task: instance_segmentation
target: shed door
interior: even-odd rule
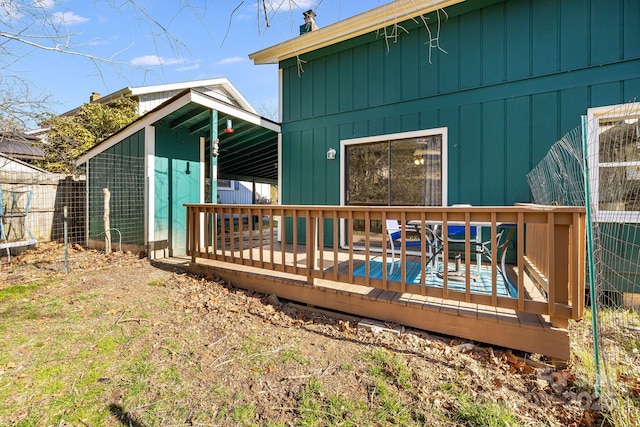
[[[186,212],[185,203],[200,203],[200,163],[196,161],[179,159],[172,159],[171,204],[171,217],[169,223],[169,227],[171,239],[170,246],[170,256],[182,255],[186,254]]]
[[[193,135],[181,127],[172,127],[167,124],[157,123],[155,133],[155,179],[154,186],[155,200],[154,207],[155,241],[167,247],[169,256],[178,256],[186,254],[186,209],[183,205],[187,203],[199,203],[201,199],[201,178],[200,174],[202,158],[204,154],[201,149],[200,139],[197,135]]]

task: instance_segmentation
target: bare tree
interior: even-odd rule
[[[97,55],[92,51],[92,43],[81,33],[71,31],[73,24],[84,19],[66,10],[63,0],[0,0],[0,130],[27,128],[37,122],[53,100],[43,91],[37,89],[23,74],[21,61],[35,51],[81,58],[92,62],[99,74],[106,66],[124,75],[125,69],[129,74],[132,68],[143,73],[154,73],[151,67],[117,60],[130,46],[126,46],[105,57]],[[205,17],[210,8],[220,6],[213,0],[195,1],[189,0],[175,0],[161,7],[171,7],[171,18],[164,23],[152,13],[142,0],[93,0],[97,3],[105,4],[122,13],[133,15],[145,27],[145,32],[153,37],[157,49],[170,50],[177,58],[189,55],[189,49],[172,31],[172,21],[184,13],[189,13],[203,35],[213,41],[215,37],[209,32],[210,26]],[[311,0],[259,0],[256,4],[258,31],[270,26],[274,15],[280,12],[308,6]],[[219,31],[218,42],[222,44],[232,25],[234,13],[245,4],[245,0],[237,0],[229,13],[229,23],[225,31]]]

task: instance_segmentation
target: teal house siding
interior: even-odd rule
[[[118,244],[140,246],[144,246],[144,208],[145,204],[144,193],[145,184],[144,161],[144,130],[140,130],[122,141],[90,159],[89,164],[88,194],[89,222],[89,240],[101,241],[105,239],[104,216],[104,200],[103,189],[108,189],[110,194],[109,213],[112,244],[113,248],[119,249]]]
[[[478,205],[507,205],[531,200],[525,176],[545,155],[553,143],[580,124],[580,118],[588,108],[626,102],[640,94],[640,4],[637,0],[469,0],[440,12],[441,29],[438,42],[431,40],[425,26],[410,20],[402,23],[396,39],[371,33],[280,62],[282,77],[283,118],[282,127],[282,204],[340,204],[339,161],[327,161],[325,154],[331,147],[339,150],[340,140],[441,127],[448,128],[448,204],[467,203]],[[436,34],[438,14],[433,12],[427,16],[433,38]]]

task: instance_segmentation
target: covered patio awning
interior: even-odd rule
[[[189,133],[206,133],[212,135],[218,135],[219,143],[218,170],[218,178],[247,181],[252,181],[276,184],[278,177],[278,137],[280,130],[280,125],[275,122],[221,101],[195,90],[189,90],[184,94],[191,98],[189,102],[165,116],[162,121],[168,123],[171,128],[186,128]],[[226,133],[228,119],[232,122],[233,133]],[[217,111],[217,123],[212,124],[212,111]],[[217,128],[212,132],[212,125]]]
[[[193,135],[210,135],[219,139],[219,149],[217,177],[221,179],[228,179],[277,184],[278,176],[278,136],[280,132],[280,125],[255,113],[235,106],[193,89],[187,89],[168,100],[85,153],[78,159],[77,164],[82,164],[90,158],[109,148],[124,138],[147,126],[162,122],[172,128],[184,130]],[[227,120],[231,120],[234,132],[226,133]]]

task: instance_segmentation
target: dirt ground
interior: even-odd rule
[[[197,277],[182,271],[171,271],[131,254],[106,254],[74,247],[69,255],[70,272],[61,273],[61,246],[41,244],[38,251],[22,254],[0,269],[0,290],[36,281],[41,284],[27,298],[31,304],[53,297],[67,305],[61,308],[77,314],[87,332],[108,325],[120,335],[120,341],[98,375],[95,395],[84,404],[105,412],[102,425],[484,425],[480,414],[476,419],[460,412],[465,404],[490,412],[499,407],[507,410],[514,422],[497,421],[488,425],[595,426],[598,416],[587,395],[576,387],[572,371],[553,368],[543,358],[393,325],[380,325],[392,331],[358,326],[359,320],[236,288],[209,277]],[[19,425],[26,420],[37,418],[35,425],[96,425],[75,416],[69,408],[52,410],[51,399],[44,395],[34,400],[33,395],[22,404],[13,395],[6,404],[21,409],[0,414],[0,424]],[[0,388],[17,380],[17,368],[29,369],[29,357],[13,362],[11,350],[0,362]],[[20,323],[26,334],[49,327],[51,336],[68,333],[47,316],[35,319],[34,324]],[[146,369],[124,369],[136,357],[145,362]],[[144,377],[144,388],[133,390],[137,377]],[[78,383],[74,383],[75,394],[82,394]]]

